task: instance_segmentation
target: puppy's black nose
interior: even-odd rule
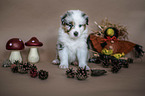
[[[74,33],[74,36],[78,37],[76,36],[78,36],[78,32],[76,30]]]

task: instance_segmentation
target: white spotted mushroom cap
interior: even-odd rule
[[[38,47],[43,46],[43,43],[39,41],[36,37],[32,37],[32,38],[24,44],[27,46],[40,46]]]
[[[23,50],[25,47],[23,41],[19,38],[13,38],[9,40],[6,45],[6,49],[9,50]]]

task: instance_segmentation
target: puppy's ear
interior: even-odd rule
[[[72,12],[71,11],[67,11],[64,15],[64,16],[61,17],[62,26],[63,24],[64,26],[66,22],[65,18],[68,16],[71,16]]]
[[[84,12],[82,15],[82,17],[84,17],[86,21],[86,25],[88,25],[88,20],[89,22],[88,17]]]
[[[89,20],[88,19],[88,15],[86,18],[86,24],[88,25]]]
[[[71,11],[67,11],[66,15],[67,14],[69,16],[70,16],[74,13]]]
[[[61,22],[63,26],[65,23],[65,19],[67,16],[67,14],[64,14],[64,16],[61,16]]]

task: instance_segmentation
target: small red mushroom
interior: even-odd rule
[[[39,56],[38,52],[37,47],[39,47],[43,46],[43,42],[42,44],[36,37],[32,37],[30,40],[25,43],[26,46],[30,46],[30,49],[28,57],[28,62],[33,63],[33,64],[38,62],[39,60]]]
[[[10,55],[9,59],[12,63],[18,60],[20,62],[22,62],[22,58],[20,53],[21,52],[19,51],[24,49],[24,44],[22,40],[18,38],[13,38],[9,40],[6,45],[6,49],[8,50],[12,50]]]

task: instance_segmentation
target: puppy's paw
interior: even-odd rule
[[[85,65],[79,65],[79,67],[84,68],[86,67],[86,70],[90,70],[89,66]]]
[[[61,64],[59,63],[61,62],[57,59],[56,59],[52,61],[52,64],[57,65]]]
[[[61,64],[60,63],[59,68],[63,69],[67,69],[68,67],[68,65],[66,64]]]

